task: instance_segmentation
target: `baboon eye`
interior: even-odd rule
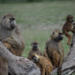
[[[13,20],[14,22],[14,18],[10,18],[10,24]]]
[[[34,56],[31,58],[34,60],[36,60],[36,57]]]
[[[35,56],[31,57],[34,58],[34,57]]]
[[[10,20],[14,20],[14,18],[10,18]]]
[[[4,16],[3,18],[4,20],[6,16]]]
[[[39,53],[36,54],[39,55]]]

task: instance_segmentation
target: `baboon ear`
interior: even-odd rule
[[[1,18],[4,19],[5,19],[6,16],[5,15]]]
[[[36,54],[39,55],[38,51]]]

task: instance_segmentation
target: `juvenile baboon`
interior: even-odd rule
[[[42,55],[41,51],[39,49],[39,43],[35,41],[31,43],[32,48],[28,55],[28,59],[32,60],[32,56],[34,53],[38,53],[36,54]]]
[[[8,63],[6,59],[0,56],[0,75],[8,75]]]
[[[3,42],[6,47],[9,47],[8,50],[9,48],[9,52],[10,51],[14,54],[18,56],[21,56],[24,48],[25,47],[24,44],[23,38],[21,34],[15,21],[15,18],[12,14],[8,13],[9,14],[5,14],[2,19],[0,25],[0,37],[1,37]],[[11,46],[11,49],[10,47]]]
[[[72,36],[67,32],[72,31],[70,32],[75,32],[74,28],[73,30],[72,27],[74,24],[75,26],[75,23],[73,23],[74,21],[74,19],[72,15],[68,15],[66,19],[66,21],[62,29],[62,34],[64,34],[68,39],[67,45],[73,45],[71,44],[70,43]]]
[[[41,69],[41,75],[49,75],[51,71],[53,70],[53,66],[49,59],[47,59],[46,57],[39,55],[35,53],[33,55],[32,59],[33,59],[34,63],[38,63],[36,64],[38,67],[40,66],[40,69]],[[39,64],[37,65],[37,64]],[[39,65],[39,66],[38,66]]]
[[[52,61],[53,65],[53,66],[57,67],[58,65],[58,75],[61,75],[61,71],[62,65],[64,54],[64,50],[62,46],[61,40],[63,39],[62,35],[63,34],[58,31],[59,30],[54,30],[52,34],[50,39],[46,42],[46,44],[44,52],[44,56],[48,58]]]

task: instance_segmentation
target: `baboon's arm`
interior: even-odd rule
[[[63,57],[61,53],[59,63],[59,68],[62,67]]]
[[[29,52],[28,59],[31,60],[31,56]]]
[[[62,51],[63,53],[61,43],[59,43],[59,51],[58,49],[60,56],[58,68],[58,75],[61,75],[61,71],[63,59],[63,55]]]
[[[46,44],[44,51],[44,56],[48,58],[49,58],[48,53],[47,55],[48,43],[50,41],[47,41]]]
[[[50,57],[48,55],[45,48],[44,51],[44,56],[48,58]]]
[[[75,30],[73,29],[69,29],[69,31],[75,32]]]
[[[41,51],[39,49],[40,55],[42,55]]]
[[[8,39],[4,39],[3,42],[5,42],[11,44],[12,47],[16,48],[20,48],[20,44],[15,40],[12,38],[6,38]]]
[[[60,56],[58,68],[58,75],[61,75],[61,71],[63,59],[62,53]]]
[[[30,59],[29,53],[27,58]]]

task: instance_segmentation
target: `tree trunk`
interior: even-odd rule
[[[65,74],[70,75],[72,75],[75,71],[75,33],[74,31],[72,40],[73,46],[71,46],[67,56],[65,58],[62,65],[62,75],[67,75]],[[53,70],[50,75],[57,75],[57,68]],[[75,27],[74,28],[75,30]]]
[[[9,73],[12,75],[40,75],[40,71],[38,67],[32,62],[26,58],[25,57],[21,57],[13,55],[8,49],[7,51],[7,49],[2,43],[1,41],[0,44],[0,56],[4,57],[8,62]]]

